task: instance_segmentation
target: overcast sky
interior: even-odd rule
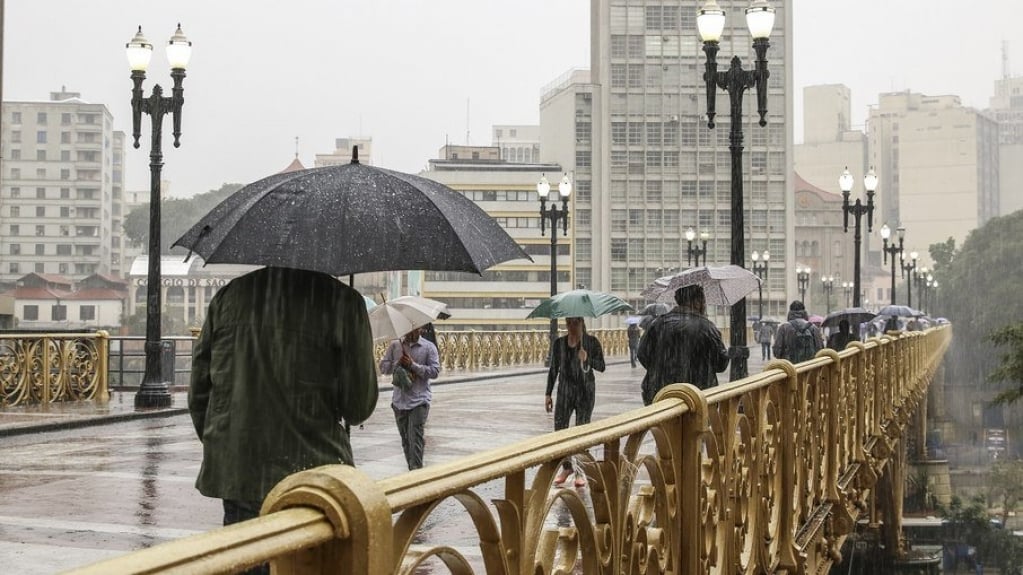
[[[181,148],[171,148],[169,117],[166,124],[164,178],[172,182],[172,195],[183,196],[214,189],[226,182],[248,183],[284,168],[294,156],[297,135],[301,161],[311,167],[314,154],[332,152],[336,137],[372,136],[375,165],[417,173],[447,140],[465,143],[469,102],[469,142],[488,146],[493,124],[537,123],[540,88],[571,67],[589,67],[589,0],[290,0],[174,0],[6,0],[3,91],[4,100],[43,100],[63,85],[92,103],[106,103],[114,116],[115,128],[130,132],[130,79],[123,48],[139,24],[156,48],[145,86],[148,95],[154,83],[171,85],[163,47],[179,21],[195,46],[185,85]],[[794,0],[794,55],[797,141],[801,140],[800,104],[803,85],[843,82],[853,90],[853,123],[862,125],[868,105],[876,103],[878,92],[910,89],[930,95],[959,94],[966,105],[985,108],[1001,69],[1002,40],[1010,41],[1010,70],[1023,74],[1023,36],[1018,33],[1023,14],[1022,0],[985,0],[966,4],[952,0]],[[140,150],[128,149],[128,189],[148,189],[149,117],[145,117]]]

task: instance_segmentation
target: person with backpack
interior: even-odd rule
[[[808,321],[808,315],[802,301],[794,300],[790,305],[787,322],[780,325],[776,334],[773,350],[776,358],[788,360],[794,364],[802,362],[812,358],[823,346],[823,337],[819,328]]]

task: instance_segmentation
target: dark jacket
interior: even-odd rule
[[[658,391],[666,385],[677,383],[690,383],[702,389],[718,385],[716,373],[724,371],[728,365],[729,358],[719,330],[709,319],[699,313],[675,309],[656,318],[644,334],[636,356],[647,371],[642,383],[643,403],[650,404]]]
[[[775,335],[775,342],[773,347],[773,351],[776,358],[781,359],[790,359],[797,335],[797,330],[801,330],[809,323],[807,319],[809,314],[804,310],[790,311],[786,323],[780,325]],[[820,330],[816,325],[810,324],[812,333],[814,337],[814,353],[823,348],[823,336]]]
[[[323,464],[353,463],[350,441],[339,420],[356,425],[371,415],[378,397],[372,338],[364,300],[359,293],[326,274],[282,268],[264,268],[234,279],[217,293],[209,305],[205,323],[194,349],[188,402],[191,417],[203,448],[203,461],[195,486],[208,497],[260,502],[272,487],[289,474]]]
[[[838,331],[831,334],[828,338],[827,347],[837,351],[841,351],[845,349],[849,342],[858,341],[858,338],[851,333]]]
[[[574,353],[568,345],[567,336],[562,336],[555,340],[550,364],[545,395],[552,395],[556,380],[560,386],[571,385],[590,384],[591,388],[595,380],[594,371],[603,372],[606,368],[602,347],[598,339],[590,335],[584,333],[580,343],[587,353],[587,366],[581,366]]]

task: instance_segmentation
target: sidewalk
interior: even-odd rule
[[[46,405],[15,406],[0,410],[0,437],[69,429],[134,420],[144,418],[175,416],[187,412],[187,391],[172,390],[172,402],[171,407],[136,411],[134,405],[135,390],[110,392],[110,400],[105,403],[94,401],[70,402],[57,402]],[[433,385],[445,385],[527,374],[544,374],[548,369],[538,364],[530,366],[494,368],[476,371],[463,371],[444,373]],[[381,376],[378,383],[381,394],[390,391],[389,380]],[[617,360],[608,363],[620,363],[628,360]]]

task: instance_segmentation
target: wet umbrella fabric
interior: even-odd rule
[[[397,339],[417,328],[433,322],[438,319],[446,319],[450,317],[445,303],[430,299],[417,296],[403,296],[378,305],[370,311],[369,315],[371,331],[375,343]]]
[[[878,315],[883,315],[891,317],[919,317],[924,315],[924,313],[907,306],[899,305],[888,305],[879,310]]]
[[[824,317],[817,315],[812,315],[807,318],[809,322],[817,325],[820,326],[825,319]]]
[[[494,265],[513,259],[531,259],[494,219],[466,197],[437,182],[417,176],[355,163],[276,174],[248,185],[225,199],[173,244],[200,254],[207,263],[238,263],[306,269],[337,276],[374,271],[401,270],[461,271],[479,273]]]
[[[834,311],[827,315],[822,324],[822,327],[833,328],[838,328],[839,324],[842,320],[847,320],[852,328],[861,324],[868,322],[874,319],[878,315],[861,307],[855,307]]]
[[[639,313],[639,315],[646,316],[651,316],[655,317],[669,312],[672,307],[665,303],[656,302],[646,305]]]
[[[679,288],[690,285],[699,285],[703,287],[707,305],[732,305],[741,300],[753,291],[757,290],[760,280],[755,274],[739,266],[729,264],[722,266],[703,266],[687,269],[673,276],[662,288],[659,284],[663,278],[659,278],[650,288],[658,287],[660,291],[657,296],[657,302],[673,303],[675,291]]]
[[[634,311],[630,305],[620,298],[611,294],[586,290],[571,290],[543,300],[526,318],[534,318],[597,317],[618,311]]]

